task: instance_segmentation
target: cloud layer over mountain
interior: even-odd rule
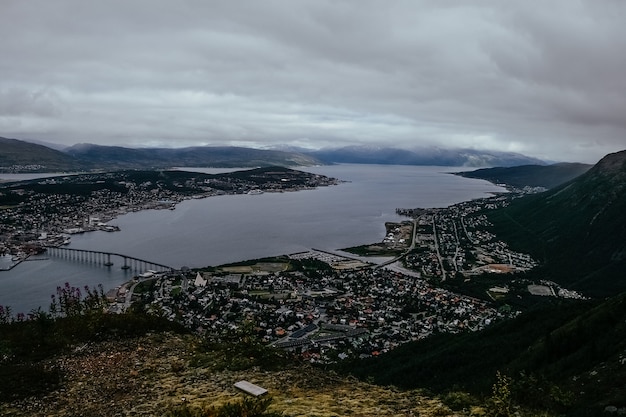
[[[595,162],[603,155],[626,147],[626,24],[626,3],[615,0],[556,0],[546,3],[489,0],[475,3],[416,0],[385,2],[363,0],[269,1],[181,1],[149,0],[90,2],[78,0],[7,0],[0,4],[0,134],[5,137],[32,138],[67,144],[90,142],[106,145],[155,146],[228,145],[267,147],[282,144],[312,148],[366,144],[411,148],[429,146],[486,149],[517,152],[544,159]]]

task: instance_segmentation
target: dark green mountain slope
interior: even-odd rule
[[[515,319],[493,325],[480,332],[459,334],[440,334],[421,341],[403,345],[378,358],[372,358],[355,365],[352,372],[359,376],[374,376],[377,383],[398,385],[407,388],[421,387],[441,391],[449,390],[456,385],[474,393],[487,393],[492,385],[497,370],[506,370],[528,347],[533,345],[548,333],[554,331],[589,308],[589,303],[557,303],[535,311],[527,312]]]
[[[543,262],[539,270],[546,278],[593,296],[609,296],[626,290],[626,150],[607,156],[583,175],[568,183],[544,193],[515,200],[509,207],[490,213],[490,219],[495,225],[496,234],[515,248],[532,254]]]
[[[82,164],[70,156],[62,152],[49,148],[45,146],[19,140],[0,137],[0,171],[22,172],[26,171],[33,172],[43,172],[73,170],[82,168]]]
[[[542,187],[550,189],[573,179],[588,171],[592,166],[587,164],[575,163],[560,163],[549,165],[526,165],[511,167],[501,167],[480,169],[472,171],[455,173],[457,175],[469,178],[473,178],[484,179],[497,184],[504,184],[518,188],[531,187]]]
[[[606,405],[626,406],[626,367],[622,364],[626,357],[626,293],[601,303],[588,301],[556,301],[551,305],[544,305],[539,309],[527,312],[515,319],[494,325],[480,332],[453,335],[443,334],[422,341],[404,345],[380,357],[348,364],[344,370],[362,378],[372,378],[378,383],[385,385],[391,384],[405,388],[426,388],[441,392],[459,390],[489,396],[498,371],[512,378],[511,387],[513,401],[527,408],[564,412],[568,415],[600,415]]]
[[[300,166],[321,164],[319,160],[299,153],[236,147],[209,147],[167,148],[131,148],[112,146],[102,146],[90,144],[79,144],[64,150],[75,158],[98,167],[106,166],[110,169],[135,169],[166,168],[174,166],[199,167],[249,167],[278,165],[283,166]]]

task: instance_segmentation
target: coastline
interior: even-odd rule
[[[6,250],[10,253],[19,253],[25,244],[41,247],[58,247],[71,243],[71,236],[96,231],[116,232],[120,230],[119,226],[108,224],[122,215],[148,210],[175,209],[177,205],[184,201],[226,195],[278,193],[312,190],[322,187],[340,184],[340,180],[322,175],[286,168],[273,167],[272,170],[261,168],[224,173],[223,175],[189,171],[170,171],[181,175],[172,175],[163,186],[160,174],[156,171],[146,171],[149,175],[119,171],[110,173],[70,175],[62,178],[63,183],[56,177],[45,177],[36,184],[55,187],[62,183],[65,187],[72,187],[75,183],[80,186],[84,183],[92,185],[109,181],[109,186],[97,188],[83,201],[69,203],[65,200],[66,212],[74,213],[74,216],[63,216],[60,221],[50,214],[42,225],[40,220],[33,220],[38,217],[36,207],[28,209],[36,214],[27,215],[25,230],[29,230],[28,222],[32,223],[29,233],[38,229],[40,234],[37,239],[7,246]],[[20,217],[21,203],[8,209],[8,216]],[[114,192],[123,183],[127,193]],[[20,194],[23,190],[15,190]],[[40,225],[35,229],[36,222]],[[247,175],[240,175],[249,171]]]
[[[20,256],[15,256],[8,254],[1,256],[4,258],[11,258],[10,263],[11,261],[11,264],[7,266],[0,266],[0,272],[3,271],[9,271],[15,268],[15,267],[19,265],[30,258],[30,255]],[[1,263],[5,263],[4,261]]]
[[[355,244],[378,241],[384,234],[384,222],[396,220],[395,207],[442,206],[486,195],[493,188],[484,181],[474,181],[443,173],[439,167],[379,166],[347,165],[317,168],[313,173],[345,179],[345,187],[320,187],[317,193],[277,193],[255,196],[235,195],[204,202],[193,197],[181,199],[184,206],[173,211],[153,210],[140,204],[138,208],[122,212],[113,210],[111,218],[127,215],[120,223],[121,235],[114,233],[93,234],[86,233],[74,235],[71,246],[80,249],[122,252],[143,259],[158,259],[175,266],[188,265],[193,268],[237,262],[241,260],[275,256],[318,248],[332,253]],[[77,286],[103,284],[107,288],[112,288],[130,280],[131,274],[119,272],[119,265],[109,269],[92,267],[83,262],[63,261],[59,264],[45,263],[48,269],[36,269],[22,265],[12,279],[2,279],[11,285],[3,299],[2,304],[14,304],[14,300],[23,300],[28,307],[41,298],[44,304],[50,293],[41,283],[44,278],[52,289],[66,280]],[[31,288],[27,282],[37,283],[40,296],[32,297],[16,287]],[[86,273],[91,277],[83,280],[78,271],[93,270]],[[437,187],[430,187],[434,175],[437,179]],[[65,274],[66,278],[56,277]]]

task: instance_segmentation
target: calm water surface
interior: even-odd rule
[[[381,241],[385,234],[384,222],[401,220],[395,213],[395,208],[441,207],[505,190],[485,181],[463,178],[445,173],[458,170],[450,167],[383,166],[373,165],[336,165],[301,169],[348,181],[339,185],[310,191],[212,197],[199,200],[188,200],[177,205],[175,210],[151,210],[128,214],[111,221],[122,229],[117,233],[96,232],[72,237],[70,248],[111,251],[176,267],[198,267],[303,251],[312,248],[333,250],[361,244]],[[15,311],[28,311],[41,305],[47,308],[50,296],[57,286],[67,281],[76,286],[103,284],[108,289],[129,280],[131,273],[122,271],[117,265],[109,268],[52,258],[48,260],[25,262],[8,272],[0,271],[0,305],[11,305]]]

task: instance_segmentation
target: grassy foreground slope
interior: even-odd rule
[[[162,319],[137,313],[116,315],[92,312],[55,319],[41,313],[33,320],[0,324],[0,415],[7,416],[189,416],[346,416],[448,416],[454,413],[439,400],[428,396],[418,390],[403,391],[388,387],[380,387],[294,361],[282,352],[269,349],[243,334],[225,335],[224,339],[210,341],[189,333]],[[233,383],[246,380],[268,389],[269,397],[259,402],[236,389]]]

